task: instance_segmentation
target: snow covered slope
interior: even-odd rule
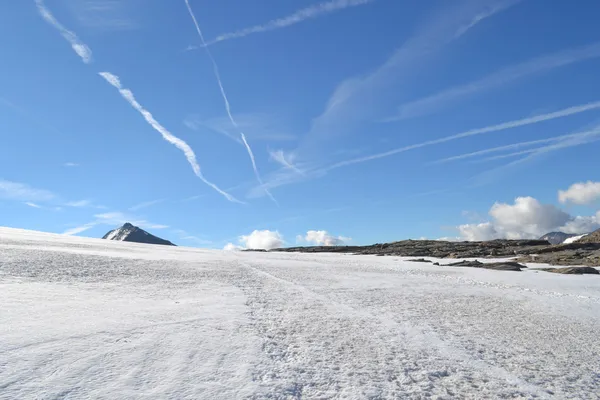
[[[0,399],[143,399],[363,399],[600,398],[599,360],[600,348],[600,279],[595,276],[566,276],[535,271],[511,272],[433,266],[390,257],[325,254],[223,252],[69,237],[0,227]]]

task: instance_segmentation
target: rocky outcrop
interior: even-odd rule
[[[476,260],[474,261],[465,261],[467,260],[459,262],[442,265],[443,266],[466,267],[479,268],[496,270],[513,271],[521,271],[522,269],[527,267],[516,262],[506,261],[508,262],[503,262],[483,263]]]
[[[480,242],[455,242],[428,240],[406,240],[402,241],[364,246],[324,246],[300,247],[277,249],[272,251],[305,252],[333,252],[380,255],[420,257],[455,258],[507,257],[523,254],[532,254],[541,249],[548,247],[550,243],[544,240],[496,240]]]
[[[520,263],[532,262],[547,263],[551,265],[577,265],[600,266],[600,242],[584,242],[578,241],[573,243],[552,245],[547,240],[497,240],[477,242],[455,242],[428,240],[405,240],[396,242],[361,246],[325,246],[299,247],[276,249],[271,251],[302,252],[316,253],[321,252],[330,252],[392,256],[451,258],[514,258]],[[599,235],[600,235],[598,231],[587,236]]]
[[[597,269],[590,267],[568,267],[564,268],[542,268],[538,270],[540,270],[554,273],[565,274],[579,274],[577,275],[586,274],[594,274],[598,275],[600,273]]]

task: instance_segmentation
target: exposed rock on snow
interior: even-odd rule
[[[539,270],[556,273],[563,274],[575,274],[579,275],[586,274],[600,274],[600,273],[597,269],[590,267],[568,267],[564,268],[542,268]]]
[[[487,263],[483,263],[476,260],[472,261],[465,261],[467,260],[459,262],[442,265],[443,266],[469,267],[497,270],[512,271],[520,271],[524,268],[527,268],[527,266],[514,262],[508,261]]]

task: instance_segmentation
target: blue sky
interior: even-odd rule
[[[355,243],[359,244],[421,237],[479,239],[498,237],[533,237],[549,228],[576,232],[600,227],[599,203],[600,99],[600,29],[597,24],[598,1],[491,0],[440,1],[365,0],[297,1],[183,0],[179,1],[105,0],[35,0],[0,3],[1,54],[0,75],[0,225],[95,237],[128,220],[181,245],[209,247]]]

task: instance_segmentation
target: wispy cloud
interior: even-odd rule
[[[326,168],[327,171],[345,166],[364,162],[382,158],[412,150],[477,135],[501,131],[542,122],[558,118],[566,117],[587,111],[600,109],[600,101],[571,107],[554,112],[502,123],[482,128],[474,129],[437,139],[427,141],[368,156],[356,158],[336,163]]]
[[[84,199],[86,200],[83,200],[67,202],[65,205],[70,207],[79,208],[88,207],[92,205],[92,201],[90,200]]]
[[[449,105],[454,104],[460,99],[480,92],[502,86],[510,82],[541,72],[594,58],[600,57],[600,42],[589,45],[544,56],[502,69],[483,78],[464,85],[451,88],[438,93],[400,106],[398,116],[387,119],[390,121],[419,116],[432,113]]]
[[[368,74],[362,74],[345,80],[339,84],[327,102],[324,111],[312,121],[311,128],[296,151],[301,159],[313,158],[320,149],[325,147],[330,148],[335,146],[324,146],[324,143],[334,142],[341,135],[349,135],[375,120],[381,118],[381,114],[397,96],[399,84],[411,79],[412,74],[419,70],[419,66],[427,62],[443,47],[462,37],[480,23],[519,2],[519,0],[490,0],[486,1],[452,2],[436,12],[382,64]]]
[[[207,180],[202,173],[195,154],[189,145],[181,139],[175,136],[154,119],[151,113],[144,108],[138,103],[133,94],[129,89],[123,88],[118,77],[108,72],[101,72],[100,75],[110,84],[117,89],[122,96],[133,108],[139,112],[150,126],[160,133],[164,140],[172,144],[182,151],[192,168],[196,176],[200,178],[203,182],[225,197],[228,200],[232,202],[243,203],[213,183]]]
[[[181,202],[188,202],[192,201],[205,197],[205,195],[194,195],[181,200]]]
[[[209,245],[213,244],[213,241],[195,236],[191,235],[187,235],[180,238],[182,240],[187,241],[193,243],[197,245]]]
[[[67,162],[62,165],[65,167],[71,168],[80,166],[80,164],[72,162]]]
[[[39,12],[46,22],[58,30],[63,37],[70,43],[72,48],[75,52],[82,60],[85,63],[90,63],[92,60],[92,51],[88,46],[79,39],[77,35],[63,26],[53,15],[45,5],[43,0],[35,0]]]
[[[34,188],[26,184],[0,179],[0,198],[33,202],[33,201],[40,202],[52,200],[56,198],[55,194],[46,190]]]
[[[141,209],[145,208],[161,203],[165,201],[165,199],[155,199],[157,200],[148,201],[140,203],[129,208],[130,211],[137,211]]]
[[[39,209],[43,208],[43,207],[35,203],[31,202],[25,202],[24,204],[30,207]]]
[[[247,151],[251,161],[254,173],[258,182],[262,187],[263,183],[258,170],[253,152],[244,134],[240,129],[232,114],[230,104],[223,85],[222,82],[218,66],[210,50],[207,46],[202,32],[188,0],[184,0],[189,13],[200,39],[213,66],[213,71],[222,96],[227,114],[233,126],[239,131],[240,137]],[[265,193],[270,197],[273,202],[278,203],[272,195],[265,187]]]
[[[285,153],[281,150],[278,150],[274,151],[269,151],[269,152],[271,159],[272,159],[280,164],[284,167],[294,171],[301,175],[304,175],[304,172],[294,165],[293,165],[292,161],[287,158],[286,159]]]
[[[71,9],[79,23],[89,28],[105,31],[116,31],[136,29],[140,26],[135,20],[131,18],[131,10],[128,9],[130,5],[140,1],[106,0],[79,0],[66,3]]]
[[[62,234],[65,235],[70,236],[78,234],[88,230],[98,225],[98,223],[96,222],[89,222],[91,223],[84,224],[67,230]]]
[[[317,4],[298,10],[290,15],[269,21],[263,24],[257,25],[232,32],[222,34],[207,43],[203,43],[203,45],[211,45],[223,41],[240,38],[253,34],[260,33],[285,28],[302,22],[306,20],[312,19],[351,7],[359,6],[371,3],[376,0],[331,0],[333,1],[324,2]]]

